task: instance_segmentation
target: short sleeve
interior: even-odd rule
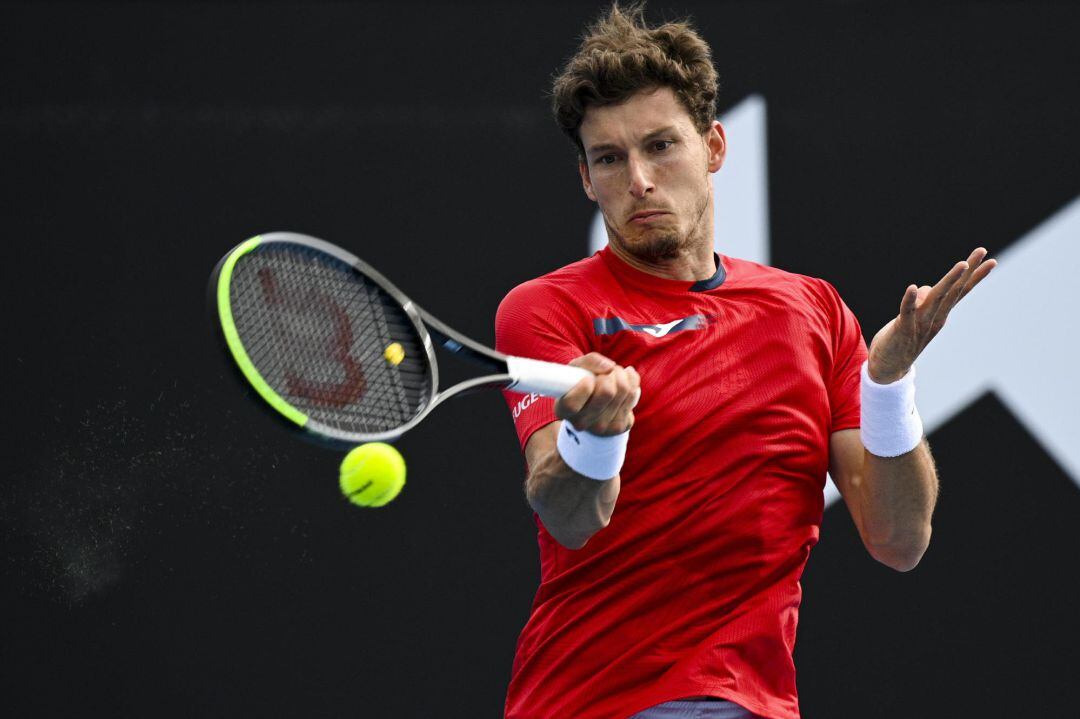
[[[833,356],[832,371],[828,381],[828,394],[831,411],[831,432],[859,427],[861,423],[860,416],[860,395],[861,367],[868,355],[866,344],[859,323],[854,314],[843,301],[834,287],[827,282],[822,281],[827,293],[832,333]]]
[[[541,280],[534,280],[514,288],[500,303],[495,320],[496,349],[504,354],[561,363],[566,363],[590,351],[589,341],[575,307],[566,295]],[[534,393],[523,393],[505,390],[504,396],[509,406],[522,449],[535,431],[557,419],[554,413],[554,400]]]

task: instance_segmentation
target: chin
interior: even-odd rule
[[[681,255],[686,245],[684,238],[672,230],[660,231],[653,230],[632,238],[624,238],[623,243],[627,250],[636,256],[653,263],[660,261],[674,259]]]

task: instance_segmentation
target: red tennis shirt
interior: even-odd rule
[[[867,353],[859,324],[830,283],[729,257],[717,257],[717,274],[697,283],[664,279],[636,270],[607,250],[514,288],[499,305],[495,346],[504,353],[564,363],[593,350],[641,373],[642,393],[621,476],[621,492],[609,524],[575,552],[556,543],[537,516],[541,579],[530,616],[518,642],[505,709],[507,719],[621,719],[661,702],[694,696],[721,696],[769,719],[796,719],[799,714],[792,652],[801,597],[800,576],[819,535],[830,432],[859,426],[859,369]],[[505,392],[523,448],[534,431],[555,420],[550,398]]]

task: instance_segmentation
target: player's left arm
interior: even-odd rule
[[[931,533],[931,518],[938,496],[938,480],[934,462],[926,439],[922,437],[914,448],[898,456],[879,456],[866,450],[859,429],[835,431],[830,437],[830,473],[845,501],[865,546],[874,558],[899,571],[906,571],[915,567],[927,549]],[[996,260],[986,260],[987,250],[978,247],[966,261],[957,263],[934,287],[909,285],[902,300],[899,314],[876,334],[870,344],[867,371],[870,380],[880,386],[900,381],[911,371],[914,361],[944,325],[949,313],[996,265]],[[863,401],[863,431],[867,430],[867,406]]]

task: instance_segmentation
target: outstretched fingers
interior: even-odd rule
[[[920,292],[918,286],[913,284],[908,286],[902,298],[897,323],[906,327],[913,327],[915,323],[917,310],[919,306],[919,298]]]
[[[966,288],[977,270],[987,255],[985,248],[975,248],[966,260],[967,268],[962,275],[960,279],[953,288],[949,291],[949,307],[954,306],[962,297]]]
[[[927,325],[932,336],[943,327],[949,313],[961,299],[989,274],[996,265],[996,260],[987,260],[987,249],[980,247],[972,251],[967,260],[959,262],[931,289],[926,298],[929,303],[924,317],[928,319]]]
[[[950,299],[957,296],[956,294],[962,286],[961,281],[970,270],[970,265],[965,260],[955,264],[930,291],[928,298],[931,305],[927,308],[932,321],[936,321],[939,312],[944,308],[946,315],[951,306]]]
[[[959,299],[966,279],[971,271],[971,266],[968,261],[960,261],[955,264],[927,294],[925,301],[921,305],[921,325],[928,334],[926,341],[933,337],[944,325],[948,314]]]
[[[996,267],[996,261],[987,259],[987,251],[982,247],[974,249],[966,261],[957,262],[933,287],[910,285],[905,289],[900,305],[899,315],[888,323],[875,335],[870,347],[872,377],[899,378],[942,328],[951,309]]]
[[[957,298],[957,302],[964,297],[995,268],[998,262],[994,259],[986,259],[988,253],[986,249],[980,247],[973,252],[968,261],[971,266],[971,270]]]

